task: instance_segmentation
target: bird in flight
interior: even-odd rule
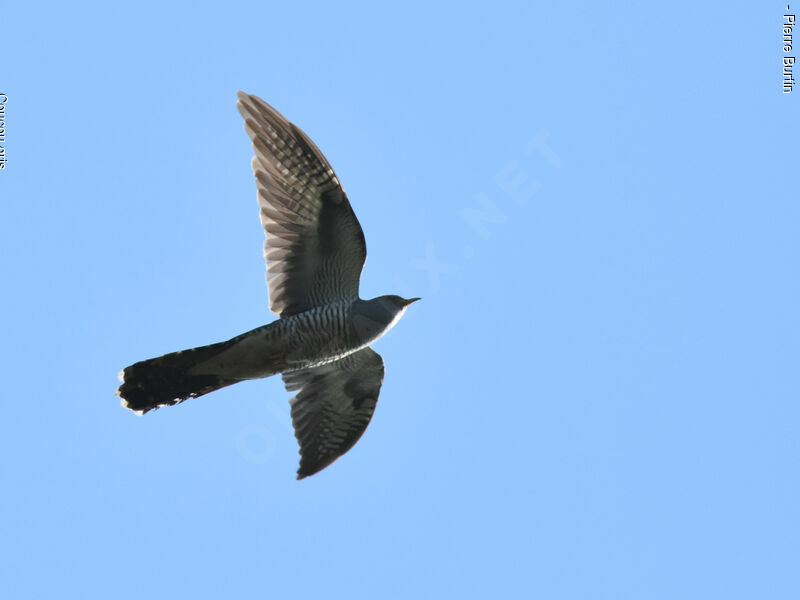
[[[367,254],[363,232],[337,175],[319,149],[306,134],[260,98],[239,91],[237,106],[255,151],[252,166],[255,175],[260,216],[266,235],[264,250],[271,311],[279,315],[277,320],[223,342],[176,352],[136,363],[121,370],[118,392],[122,406],[140,414],[200,396],[241,381],[281,374],[287,391],[298,393],[290,400],[291,416],[301,456],[297,479],[317,473],[352,448],[364,432],[374,412],[384,375],[384,360],[369,346],[395,325],[410,304],[420,298],[405,299],[391,294],[364,301],[359,296],[359,278]]]

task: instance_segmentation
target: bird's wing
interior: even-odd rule
[[[282,374],[287,391],[299,391],[290,401],[292,419],[301,454],[298,480],[311,475],[325,468],[350,449],[359,439],[368,425],[375,410],[384,374],[384,364],[380,355],[368,347],[329,364]]]
[[[267,264],[267,279],[270,295],[270,310],[282,316],[289,316],[319,305],[357,298],[360,274],[366,257],[366,246],[363,232],[337,176],[319,149],[301,130],[258,97],[239,92],[237,107],[243,117],[245,129],[252,141],[255,154],[252,163],[257,185],[261,221],[266,233],[264,252]]]

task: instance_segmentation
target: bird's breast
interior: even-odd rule
[[[342,303],[319,307],[281,319],[286,351],[287,362],[294,366],[292,370],[329,363],[348,355],[364,347],[368,342],[356,334],[352,321],[350,305]]]

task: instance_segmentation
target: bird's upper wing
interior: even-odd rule
[[[350,449],[360,438],[370,421],[375,409],[384,374],[384,363],[379,354],[368,347],[329,364],[282,374],[287,391],[299,391],[290,401],[292,419],[301,454],[298,480],[311,475],[325,468]]]
[[[282,316],[288,316],[322,304],[357,298],[360,274],[366,257],[366,247],[363,232],[337,176],[319,149],[303,132],[260,98],[239,91],[237,107],[244,119],[245,129],[252,140],[255,153],[252,166],[256,178],[261,221],[266,233],[264,252],[267,264],[267,281],[270,293],[270,310]]]

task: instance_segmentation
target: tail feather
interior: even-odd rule
[[[122,370],[118,376],[122,382],[116,393],[122,400],[121,405],[139,414],[164,406],[177,404],[188,398],[200,396],[237,382],[239,379],[226,378],[213,374],[189,374],[188,371],[194,366],[215,356],[229,347],[233,340],[171,353],[159,357],[138,362]]]

